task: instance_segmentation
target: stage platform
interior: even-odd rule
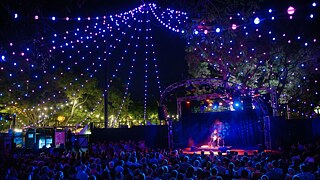
[[[203,145],[200,147],[194,149],[208,151],[224,151],[229,150],[233,147],[231,146],[215,146]]]
[[[259,149],[256,147],[236,147],[228,146],[212,147],[208,145],[203,145],[199,147],[191,146],[193,147],[183,149],[183,153],[187,154],[191,154],[195,153],[197,154],[201,154],[201,151],[204,151],[205,154],[210,154],[211,150],[216,156],[220,150],[223,154],[224,156],[226,153],[226,151],[235,152],[235,151],[238,152],[239,155],[243,155],[246,151],[248,154],[249,155],[253,155],[256,150],[258,153]],[[276,151],[266,151],[264,152],[277,153],[277,151]]]

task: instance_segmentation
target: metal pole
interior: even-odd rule
[[[181,100],[179,99],[177,99],[177,108],[179,119],[180,119],[182,115],[181,106]]]
[[[15,130],[16,118],[16,114],[13,114],[13,118],[12,129],[12,133],[11,146],[11,150],[12,152],[15,148],[15,144],[14,142],[15,136]]]
[[[16,119],[16,114],[13,114],[13,122],[12,129],[15,129]]]
[[[104,127],[105,129],[108,128],[108,69],[107,60],[108,56],[107,54],[108,46],[106,38],[104,41],[105,45],[105,49],[104,54],[105,52],[104,67]]]
[[[276,117],[278,114],[278,106],[277,93],[275,88],[273,86],[271,89],[271,94],[270,92],[271,98],[271,105],[273,112],[273,117]]]
[[[108,76],[107,72],[108,74],[107,67],[107,62],[105,59],[104,66],[104,82],[105,80],[104,87],[104,128],[108,128]]]

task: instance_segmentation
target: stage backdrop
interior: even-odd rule
[[[238,111],[206,113],[193,113],[185,114],[182,118],[182,127],[183,139],[185,146],[188,147],[194,146],[198,147],[202,145],[207,145],[210,140],[211,134],[214,130],[218,130],[218,134],[221,138],[220,144],[221,146],[224,140],[224,146],[241,147],[257,147],[258,144],[264,144],[263,131],[261,131],[261,126],[259,122],[259,118],[255,110],[249,110],[245,111]]]

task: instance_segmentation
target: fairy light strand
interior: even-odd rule
[[[159,93],[160,96],[162,93],[160,78],[160,75],[157,61],[156,56],[155,47],[152,34],[151,22],[149,13],[149,9],[147,12],[147,15],[148,19],[146,20],[146,24],[148,31],[151,45],[150,49],[151,48],[152,55],[151,55],[153,60],[155,72],[156,77],[157,81],[157,82]]]
[[[134,47],[135,47],[132,57],[131,65],[130,68],[127,82],[124,95],[122,99],[122,101],[119,110],[115,119],[115,121],[118,121],[123,108],[124,104],[127,99],[129,89],[131,82],[132,77],[134,72],[133,72],[135,65],[136,60],[137,58],[137,54],[139,47],[139,42],[141,38],[141,34],[142,30],[141,28],[142,20],[141,17],[138,21],[138,24],[136,28],[135,29],[136,38],[136,42]],[[131,38],[134,38],[134,36],[131,36]]]

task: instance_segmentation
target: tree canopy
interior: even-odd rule
[[[307,35],[306,41],[313,41],[310,31],[316,24],[298,19],[289,21],[284,17],[272,17],[268,14],[263,14],[260,8],[261,1],[223,1],[215,0],[213,1],[178,1],[182,3],[172,3],[179,6],[190,14],[190,20],[186,27],[186,33],[181,35],[187,40],[186,50],[187,54],[185,58],[189,67],[188,72],[193,78],[219,78],[229,82],[233,82],[251,89],[275,89],[280,110],[288,107],[292,117],[312,117],[314,114],[314,107],[320,103],[320,98],[318,93],[319,83],[317,83],[319,60],[319,46],[301,42],[298,36],[298,40],[294,40],[298,35]],[[304,24],[305,29],[297,28],[302,24]],[[254,22],[258,15],[263,21],[258,19]],[[164,4],[170,4],[167,0]]]

